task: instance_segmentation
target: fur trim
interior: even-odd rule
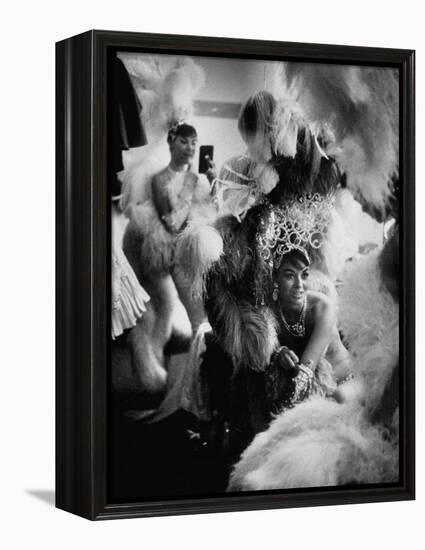
[[[216,280],[221,279],[230,284],[242,279],[252,265],[252,257],[253,253],[248,233],[253,230],[256,226],[250,227],[250,223],[251,217],[249,212],[247,216],[241,224],[237,219],[230,215],[219,219],[215,226],[222,237],[223,241],[223,253],[218,263],[214,267],[211,274],[212,278]]]
[[[230,216],[218,220],[216,227],[222,236],[224,245],[224,251],[218,262],[213,265],[207,280],[207,297],[205,305],[209,320],[224,350],[228,353],[236,368],[243,366],[258,371],[263,371],[269,363],[271,354],[278,344],[276,321],[270,309],[266,307],[256,307],[254,293],[254,262],[252,241],[255,234],[257,221],[256,214],[257,209],[253,208],[241,224],[234,217]]]
[[[223,348],[230,356],[236,369],[242,366],[258,371],[264,371],[270,361],[271,354],[278,345],[277,328],[277,322],[271,310],[267,307],[256,308],[247,302],[241,302],[231,293],[224,290],[216,295],[213,306],[209,311],[209,320],[214,326],[216,334]]]

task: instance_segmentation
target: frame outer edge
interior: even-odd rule
[[[68,82],[66,75],[67,46],[65,42],[56,44],[56,181],[56,311],[56,397],[56,472],[56,507],[66,509],[70,491],[69,484],[72,475],[67,468],[66,460],[68,445],[67,439],[65,394],[67,365],[66,366],[67,348],[66,340],[67,328],[66,304],[67,288],[67,253],[66,239],[67,235],[66,210],[66,137],[67,131],[65,109]]]
[[[90,519],[105,519],[159,515],[234,511],[412,499],[414,495],[414,266],[414,51],[398,50],[212,38],[97,31],[91,31],[57,44],[57,148],[56,152],[57,222],[57,354],[56,358],[57,388],[57,447],[57,507]],[[135,42],[139,48],[156,48],[164,53],[179,53],[185,50],[190,56],[202,52],[219,56],[228,54],[267,58],[279,56],[294,60],[307,55],[327,63],[326,54],[341,62],[380,63],[403,67],[403,101],[404,213],[408,207],[410,218],[405,215],[403,227],[406,244],[403,257],[408,263],[406,284],[410,287],[403,313],[409,320],[405,360],[412,361],[405,368],[404,432],[405,436],[405,475],[401,487],[350,489],[306,494],[301,491],[297,494],[236,496],[229,498],[193,499],[117,505],[107,503],[106,482],[106,387],[107,299],[106,279],[108,254],[104,229],[108,219],[107,204],[106,173],[103,161],[106,149],[106,104],[105,75],[107,47],[135,47]]]
[[[92,115],[93,119],[92,132],[92,240],[92,311],[93,315],[92,330],[92,436],[92,502],[91,519],[97,519],[107,506],[107,425],[108,385],[107,380],[109,375],[108,354],[109,321],[107,317],[109,313],[108,302],[110,280],[107,276],[110,272],[110,224],[110,204],[108,190],[106,163],[107,139],[107,60],[106,49],[99,40],[96,31],[92,31],[91,56],[92,64],[91,73]]]
[[[403,378],[404,392],[404,426],[405,446],[404,475],[405,487],[410,499],[415,499],[415,338],[415,51],[410,50],[407,55],[403,67],[404,74],[403,83],[404,109],[402,118],[403,158],[403,174],[404,192],[402,229],[403,233],[402,277],[401,284],[403,295],[403,309],[401,313],[403,331],[403,358],[404,374]]]
[[[56,65],[57,75],[56,98],[56,229],[57,233],[56,244],[57,263],[56,280],[56,449],[56,507],[87,518],[93,518],[91,502],[93,497],[92,480],[93,465],[91,428],[93,419],[91,398],[92,388],[91,340],[92,298],[91,274],[92,270],[92,223],[91,176],[92,111],[91,80],[91,33],[86,33],[61,42],[56,45]]]

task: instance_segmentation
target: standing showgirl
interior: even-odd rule
[[[193,327],[197,327],[204,315],[202,303],[193,299],[184,272],[193,265],[181,266],[176,249],[180,234],[200,211],[214,215],[215,209],[210,194],[210,187],[207,178],[192,172],[191,165],[197,145],[197,134],[194,127],[184,123],[174,125],[169,131],[167,138],[171,156],[169,165],[153,176],[151,183],[152,198],[130,207],[130,219],[124,238],[124,251],[140,282],[151,297],[146,313],[133,332],[130,344],[133,365],[143,385],[149,389],[149,380],[156,372],[164,389],[166,381],[166,360],[165,347],[181,351],[189,347]]]

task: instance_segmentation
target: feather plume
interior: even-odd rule
[[[205,83],[205,76],[203,70],[189,57],[177,57],[165,55],[142,55],[135,53],[122,52],[118,55],[125,65],[132,79],[136,91],[143,106],[142,115],[142,121],[148,131],[148,141],[160,139],[165,136],[171,125],[180,120],[190,118],[193,114],[193,101],[196,95]]]
[[[157,272],[166,273],[170,271],[173,265],[174,251],[174,237],[164,227],[159,219],[154,206],[150,200],[143,203],[129,207],[130,220],[126,228],[123,241],[123,249],[138,277],[141,281],[141,276],[146,273]],[[146,265],[146,258],[149,258],[149,265]],[[144,237],[149,234],[149,238]]]
[[[282,67],[282,79],[284,94],[297,102],[309,124],[328,129],[328,135],[334,135],[334,143],[328,143],[327,151],[335,157],[341,169],[347,176],[347,184],[355,196],[360,196],[366,201],[381,210],[385,208],[393,192],[393,182],[398,176],[399,125],[398,102],[399,96],[397,70],[393,69],[322,64],[310,64],[284,63]]]
[[[394,370],[398,366],[399,352],[399,311],[398,304],[383,285],[379,263],[380,252],[373,252],[351,265],[343,276],[343,285],[340,295],[340,328],[355,358],[356,371],[364,383],[363,398],[368,408],[372,410],[379,402],[385,388],[390,381]]]
[[[219,259],[223,251],[223,242],[221,237],[217,230],[212,226],[198,220],[194,220],[189,223],[185,229],[177,238],[175,255],[177,264],[184,274],[190,280],[192,287],[192,296],[201,299],[204,293],[205,287],[205,278],[212,265]]]
[[[167,132],[173,124],[183,119],[188,121],[193,115],[193,106],[194,98],[205,82],[205,76],[203,70],[191,58],[162,55],[150,55],[125,52],[120,52],[119,56],[127,68],[142,106],[141,118],[148,137],[148,145],[142,147],[131,149],[124,154],[124,163],[125,169],[120,175],[123,185],[123,194],[122,205],[125,212],[129,204],[135,204],[150,198],[150,183],[152,176],[165,166],[169,160],[169,150],[166,140]]]
[[[252,177],[256,180],[259,191],[263,194],[269,194],[276,186],[279,180],[279,176],[274,167],[269,164],[260,164],[253,163],[251,170]]]
[[[282,414],[273,421],[268,430],[257,435],[253,442],[243,454],[231,475],[228,491],[260,490],[332,486],[348,484],[394,482],[398,480],[398,454],[397,441],[388,438],[382,428],[368,424],[364,419],[358,407],[352,404],[341,405],[321,398],[314,398]]]
[[[297,152],[297,147],[299,131],[306,128],[306,124],[297,108],[295,103],[288,100],[283,99],[277,102],[274,117],[274,122],[272,136],[273,148],[276,154],[287,157],[294,158]]]

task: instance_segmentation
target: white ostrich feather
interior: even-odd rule
[[[211,225],[198,219],[191,221],[183,232],[179,235],[177,239],[175,255],[177,264],[184,274],[190,280],[192,297],[202,299],[204,291],[205,282],[205,278],[212,265],[219,259],[223,251],[223,242],[222,238],[216,229]]]
[[[343,287],[340,292],[339,315],[340,327],[355,359],[355,370],[364,382],[364,392],[363,397],[368,407],[373,408],[379,400],[386,385],[391,377],[394,366],[398,364],[399,352],[399,305],[393,299],[382,283],[378,262],[379,252],[375,251],[355,262],[347,269],[343,279]]]
[[[328,128],[328,135],[334,135],[334,144],[328,144],[327,152],[335,157],[340,167],[347,174],[347,184],[355,196],[361,195],[364,200],[378,208],[384,208],[392,192],[392,180],[398,176],[399,126],[399,95],[397,71],[391,68],[359,67],[344,65],[293,63],[283,63],[281,75],[281,94],[298,104],[308,124]]]
[[[365,422],[358,404],[353,403],[341,405],[318,397],[278,416],[272,423],[267,431],[258,435],[242,456],[232,473],[228,490],[262,490],[333,486],[345,484],[390,482],[398,479],[398,450],[395,442],[384,437],[382,430]]]

